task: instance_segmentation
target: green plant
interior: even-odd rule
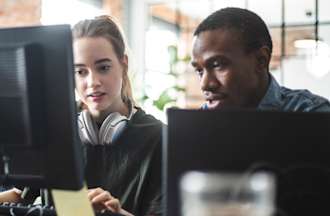
[[[152,100],[152,104],[158,109],[162,111],[164,110],[165,106],[170,104],[175,105],[177,101],[178,97],[178,94],[185,91],[185,87],[181,86],[176,82],[174,85],[170,86],[162,91],[160,95],[156,99]],[[170,71],[169,69],[168,76],[169,76],[173,77],[176,81],[178,79],[181,73],[182,72],[178,71],[177,67],[179,63],[186,63],[190,61],[190,57],[188,56],[181,58],[178,57],[178,51],[177,46],[173,45],[172,45],[168,47],[169,61]],[[150,98],[147,94],[143,95],[142,100],[143,101],[149,100]]]

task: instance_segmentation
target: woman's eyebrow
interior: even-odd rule
[[[112,62],[112,60],[108,58],[104,58],[102,59],[97,60],[93,63],[96,64],[107,62]]]
[[[85,67],[85,64],[77,63],[78,64],[74,64],[74,67]]]

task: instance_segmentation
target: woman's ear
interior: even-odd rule
[[[122,61],[123,65],[127,68],[125,69],[128,69],[128,58],[127,54],[125,54],[122,59]]]

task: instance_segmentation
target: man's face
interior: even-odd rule
[[[200,86],[207,103],[209,109],[227,108],[230,107],[235,108],[252,107],[256,107],[264,94],[262,86],[265,84],[262,78],[266,73],[263,68],[259,65],[256,51],[246,52],[243,45],[239,32],[231,29],[217,29],[208,31],[201,32],[198,36],[194,38],[192,56],[192,65],[200,78]]]

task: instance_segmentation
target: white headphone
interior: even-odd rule
[[[110,113],[103,122],[99,130],[96,122],[92,118],[90,114],[87,110],[83,110],[78,117],[79,135],[83,144],[100,145],[110,145],[114,143],[120,136],[122,132],[133,115],[133,107],[131,103],[129,103],[129,113],[130,113],[128,117],[122,115],[117,112]]]

